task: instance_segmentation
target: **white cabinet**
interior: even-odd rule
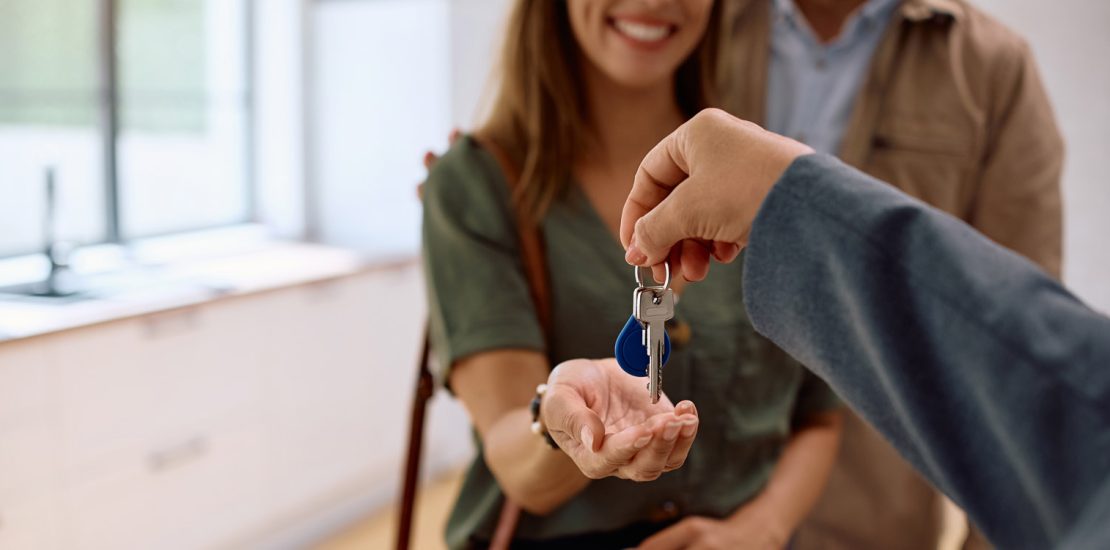
[[[174,549],[209,548],[221,544],[261,527],[264,513],[263,487],[266,482],[262,436],[257,419],[245,417],[222,421],[218,426],[204,427],[190,436],[155,447],[137,460],[120,464],[114,470],[75,484],[65,490],[63,497],[67,514],[67,547],[95,549]]]
[[[7,501],[0,495],[0,549],[41,550],[53,550],[63,548],[60,544],[61,524],[58,517],[58,511],[53,493],[48,491],[36,496],[27,497],[21,500]]]
[[[28,341],[0,347],[0,503],[26,498],[46,487],[52,486],[58,451],[58,443],[54,420],[56,414],[54,398],[55,366],[48,348]]]
[[[367,276],[312,284],[285,292],[270,304],[291,314],[274,317],[271,336],[286,345],[266,347],[265,358],[267,385],[270,391],[270,412],[273,424],[271,447],[275,477],[283,482],[274,485],[274,498],[286,514],[294,514],[314,497],[351,489],[350,480],[365,478],[375,452],[375,441],[372,426],[379,409],[372,400],[375,381],[370,367],[374,354],[369,335],[374,317],[379,314],[371,305],[372,293]]]
[[[251,546],[259,537],[351,497],[394,490],[403,446],[415,356],[424,316],[415,268],[367,273],[245,295],[0,346],[0,549],[182,549]]]
[[[47,347],[27,342],[0,347],[0,548],[47,550],[59,548],[60,538],[55,477],[57,469],[58,443],[55,427],[54,387],[55,365]]]

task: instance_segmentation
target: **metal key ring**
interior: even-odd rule
[[[663,264],[665,268],[665,280],[662,286],[663,289],[669,288],[671,278],[671,274],[669,265],[669,261],[664,261]],[[645,288],[645,286],[642,279],[640,270],[643,269],[639,266],[634,266],[635,280],[639,288]],[[654,277],[652,274],[652,279],[654,282]]]

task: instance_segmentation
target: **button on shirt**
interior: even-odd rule
[[[819,152],[836,154],[860,88],[871,64],[872,57],[888,25],[889,19],[903,0],[869,0],[850,16],[835,39],[826,45],[821,42],[793,0],[771,0],[773,4],[771,49],[766,108],[766,124],[768,129],[804,142]]]

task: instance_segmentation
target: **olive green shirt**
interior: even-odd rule
[[[534,311],[520,257],[507,186],[496,160],[465,136],[434,166],[424,190],[423,248],[434,348],[439,364],[447,367],[470,354],[497,349],[532,349],[545,352],[553,364],[572,358],[612,357],[615,339],[632,312],[633,270],[623,259],[623,249],[577,186],[551,207],[541,224],[550,280],[553,332],[546,341]],[[835,396],[825,384],[752,330],[742,301],[741,262],[714,267],[705,281],[688,286],[676,305],[676,319],[688,323],[692,335],[686,346],[675,345],[665,369],[664,388],[671,401],[693,400],[701,414],[700,430],[684,467],[647,484],[612,478],[593,481],[580,493],[545,518],[523,513],[515,534],[520,539],[542,539],[618,529],[659,516],[660,509],[678,510],[679,515],[726,516],[762,490],[795,424],[809,414],[840,406]],[[498,518],[503,496],[481,455],[472,462],[447,527],[447,543],[454,548],[464,547],[471,538],[488,541]]]

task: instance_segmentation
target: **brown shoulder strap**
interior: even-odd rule
[[[504,175],[512,200],[515,225],[517,229],[522,261],[536,313],[546,340],[550,341],[551,307],[546,261],[539,227],[516,202],[515,197],[520,175],[514,164],[502,148],[489,139],[474,136],[475,141],[496,159]],[[419,358],[416,388],[410,422],[409,442],[403,481],[401,511],[399,515],[396,544],[397,550],[407,550],[411,542],[411,530],[414,518],[416,492],[422,448],[423,430],[426,404],[434,392],[433,376],[429,366],[429,354],[430,335],[426,326],[423,348]],[[509,547],[520,513],[520,507],[506,496],[490,546],[491,550],[503,550]]]
[[[481,147],[492,155],[499,164],[510,192],[510,195],[523,265],[534,307],[546,341],[550,342],[551,314],[551,303],[546,260],[538,221],[532,219],[515,198],[519,184],[520,173],[505,151],[491,139],[475,135],[474,139]],[[521,512],[520,507],[506,495],[490,545],[491,550],[509,549]]]
[[[543,330],[545,338],[549,340],[551,317],[550,293],[546,259],[539,226],[516,200],[516,195],[519,184],[520,173],[505,151],[492,140],[484,137],[473,135],[474,140],[495,158],[500,166],[510,193],[523,266],[529,285],[531,295],[538,319]]]

